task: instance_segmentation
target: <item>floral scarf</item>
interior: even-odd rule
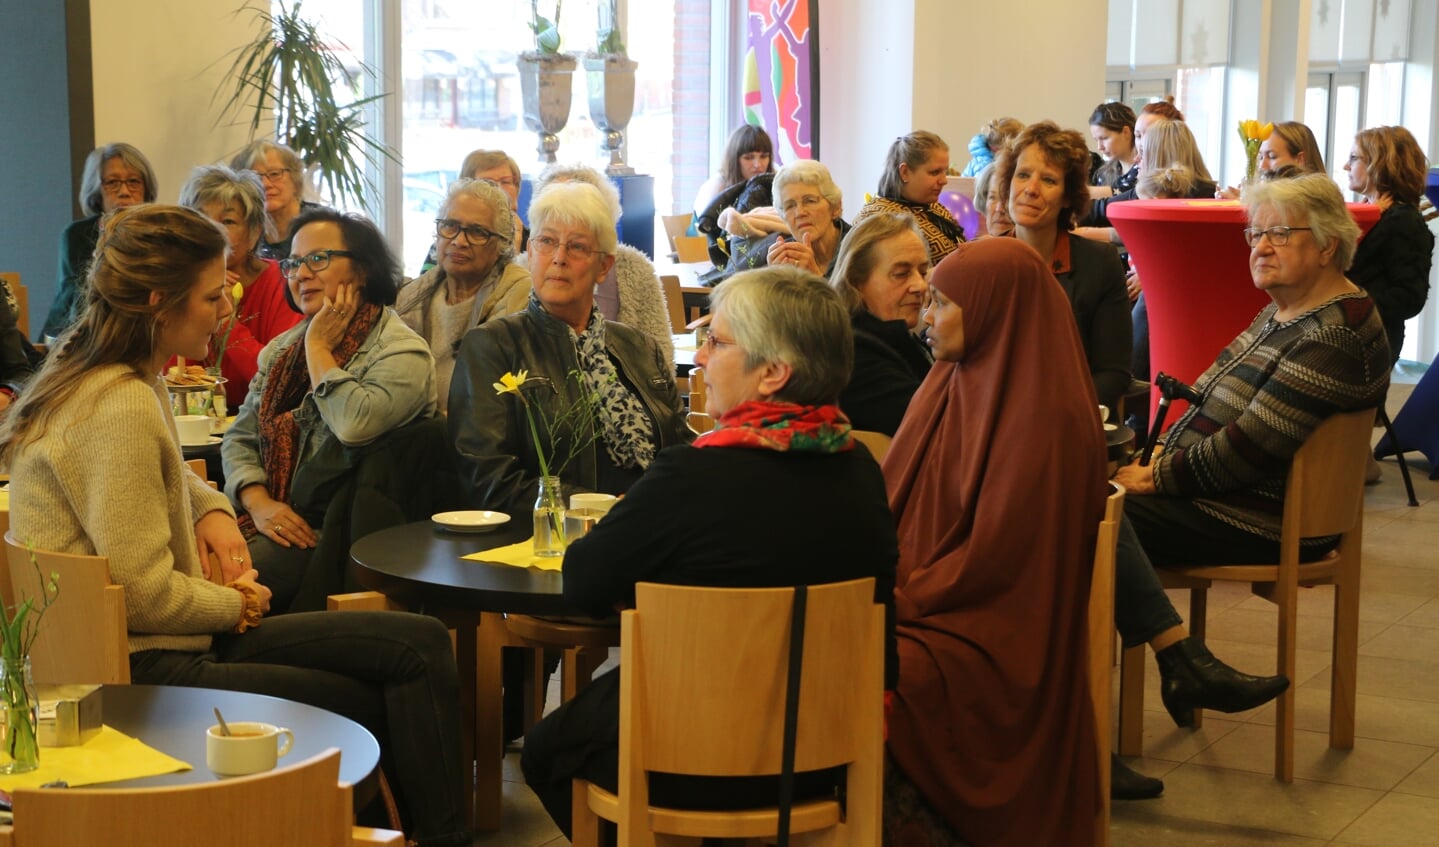
[[[599,433],[610,460],[619,467],[646,469],[653,460],[656,450],[656,440],[650,418],[642,402],[620,379],[618,371],[605,346],[605,320],[597,306],[592,308],[590,318],[583,333],[576,335],[570,330],[576,344],[576,355],[586,390],[599,397],[597,412]]]
[[[716,428],[693,441],[694,447],[730,447],[828,453],[837,453],[854,449],[850,422],[837,405],[830,404],[817,406],[765,401],[746,401],[725,412],[716,422]]]
[[[298,463],[299,427],[294,414],[311,391],[304,337],[310,323],[307,319],[295,342],[279,353],[271,364],[258,409],[259,455],[266,472],[266,488],[273,499],[288,503],[292,478]],[[334,354],[341,367],[346,366],[373,330],[381,315],[381,306],[364,304],[358,308]],[[247,513],[237,522],[248,539],[259,531]]]

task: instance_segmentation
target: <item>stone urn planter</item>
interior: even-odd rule
[[[524,118],[527,129],[539,133],[538,152],[545,163],[554,163],[559,145],[558,133],[567,125],[572,97],[573,73],[577,66],[576,58],[567,54],[553,54],[526,52],[518,60]]]
[[[603,144],[610,157],[606,172],[610,175],[634,175],[634,170],[626,164],[623,150],[624,132],[633,114],[636,82],[635,73],[638,63],[621,54],[591,55],[585,58],[590,116],[595,126],[605,132]]]

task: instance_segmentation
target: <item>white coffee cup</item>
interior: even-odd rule
[[[260,722],[232,722],[227,722],[231,734],[225,736],[218,725],[209,726],[206,736],[206,761],[210,771],[223,776],[236,776],[269,771],[275,767],[278,759],[290,752],[294,739],[291,730]]]
[[[178,435],[181,444],[187,446],[200,446],[208,443],[211,436],[212,419],[208,416],[202,415],[180,415],[175,417],[175,422]]]
[[[572,494],[569,503],[569,509],[574,510],[582,510],[586,509],[598,512],[602,515],[607,514],[617,501],[617,497],[610,494],[588,492]]]

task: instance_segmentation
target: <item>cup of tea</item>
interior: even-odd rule
[[[212,417],[204,415],[179,415],[174,418],[180,443],[185,446],[198,446],[207,444],[211,436]]]
[[[572,510],[582,510],[586,509],[598,512],[602,515],[607,514],[614,505],[618,499],[615,495],[595,492],[584,492],[571,495],[568,507]]]
[[[237,776],[269,771],[275,767],[278,759],[290,752],[294,739],[291,730],[261,722],[239,722],[229,721],[230,735],[224,735],[219,725],[209,726],[206,736],[206,762],[211,771],[222,776]]]

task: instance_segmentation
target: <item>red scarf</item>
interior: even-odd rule
[[[817,406],[765,401],[746,401],[725,412],[716,422],[716,428],[693,441],[694,447],[738,447],[756,449],[834,453],[851,450],[854,445],[850,423],[837,405],[830,404]]]
[[[295,342],[278,354],[271,365],[258,410],[259,458],[266,472],[266,488],[273,499],[287,503],[293,475],[298,462],[299,427],[293,414],[312,391],[305,349],[305,339],[303,331]],[[369,337],[381,315],[381,308],[373,304],[364,304],[358,308],[333,356],[343,369],[348,364],[362,343]],[[239,519],[240,529],[250,538],[258,531],[248,514]]]

